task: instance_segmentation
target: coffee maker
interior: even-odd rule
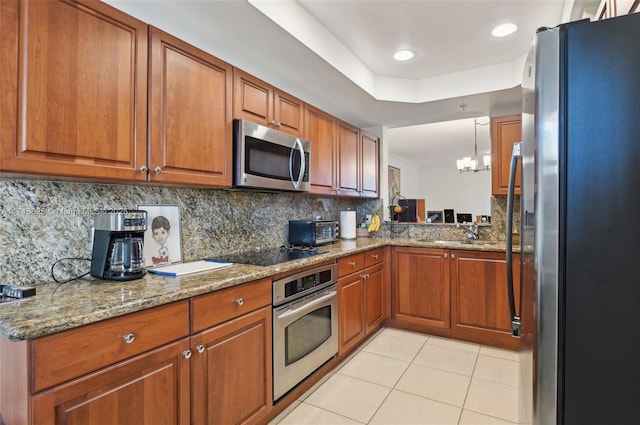
[[[142,210],[122,210],[114,212],[108,211],[100,212],[96,215],[90,275],[101,279],[127,281],[140,278],[145,275],[143,248],[144,234],[147,227],[147,212]]]

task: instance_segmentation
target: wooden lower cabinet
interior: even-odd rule
[[[385,301],[384,290],[385,292],[384,275],[384,264],[379,264],[365,269],[364,290],[363,299],[364,297],[364,320],[365,334],[368,335],[380,326],[385,317],[384,305]]]
[[[380,327],[385,317],[385,309],[384,258],[383,249],[375,249],[364,253],[350,256],[339,260],[339,275],[343,276],[338,280],[339,296],[339,356],[343,355],[359,345],[367,336]]]
[[[267,415],[272,406],[272,313],[270,305],[204,331],[192,337],[192,345],[195,349],[193,357],[193,383],[192,390],[193,424],[250,424],[257,423]]]
[[[449,328],[450,314],[449,260],[447,250],[403,247],[397,247],[393,249],[392,262],[392,319],[425,326],[439,328]]]
[[[191,363],[184,353],[189,351],[189,339],[185,338],[179,341],[72,381],[36,395],[33,399],[33,423],[39,425],[95,425],[108,423],[129,424],[190,424],[189,388]]]
[[[356,273],[343,278],[339,279],[339,344],[339,353],[341,354],[358,345],[365,338],[365,327],[363,321],[363,302],[364,284],[360,273]]]
[[[253,424],[265,421],[272,408],[272,332],[271,279],[257,281],[233,287],[72,329],[32,340],[14,342],[0,337],[0,357],[3,363],[0,373],[0,424],[72,425],[133,424]]]
[[[390,325],[493,346],[515,350],[519,349],[520,340],[511,337],[506,282],[506,261],[504,253],[459,250],[394,247],[392,257],[392,312]],[[516,308],[519,298],[519,254],[513,254]]]
[[[508,302],[506,278],[506,259],[504,253],[494,252],[460,251],[451,251],[451,326],[457,335],[471,339],[478,339],[488,345],[514,349],[519,349],[519,340],[511,336],[511,321]],[[517,302],[520,298],[520,281],[519,254],[513,254],[514,289],[517,313],[519,307]]]

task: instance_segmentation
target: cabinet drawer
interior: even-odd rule
[[[192,299],[193,319],[193,332],[198,332],[241,315],[271,304],[272,300],[272,283],[270,279],[264,279],[252,283],[244,284],[202,295]]]
[[[363,269],[365,264],[365,256],[364,252],[359,254],[356,254],[346,257],[339,259],[338,262],[339,276],[340,278]]]
[[[189,335],[189,301],[185,300],[170,304],[84,326],[37,339],[32,341],[32,352],[34,369],[33,378],[33,393],[41,390],[96,370],[132,356]]]
[[[373,249],[364,253],[365,257],[365,267],[369,267],[384,261],[384,248],[376,248],[378,249]]]

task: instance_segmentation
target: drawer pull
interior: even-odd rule
[[[241,306],[245,303],[244,302],[243,298],[240,297],[240,298],[235,299],[235,303],[239,306]]]
[[[203,353],[205,350],[205,349],[204,345],[201,344],[196,347],[197,352],[199,353]]]
[[[372,254],[373,259],[378,259],[379,257],[379,255],[377,254]]]
[[[444,258],[448,258],[448,254],[446,252],[444,255]]]
[[[190,350],[184,350],[186,351],[182,351],[184,352],[182,353],[185,359],[189,359],[192,355],[192,351]]]
[[[129,333],[123,337],[125,343],[130,344],[134,342],[135,336],[133,333]]]
[[[353,267],[355,267],[357,263],[354,261],[347,263]]]

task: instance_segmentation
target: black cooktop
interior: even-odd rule
[[[329,251],[320,251],[318,247],[310,247],[288,246],[284,246],[266,248],[234,254],[224,255],[213,257],[216,260],[237,263],[264,266],[268,266],[294,260],[307,258],[316,255],[327,253]]]

